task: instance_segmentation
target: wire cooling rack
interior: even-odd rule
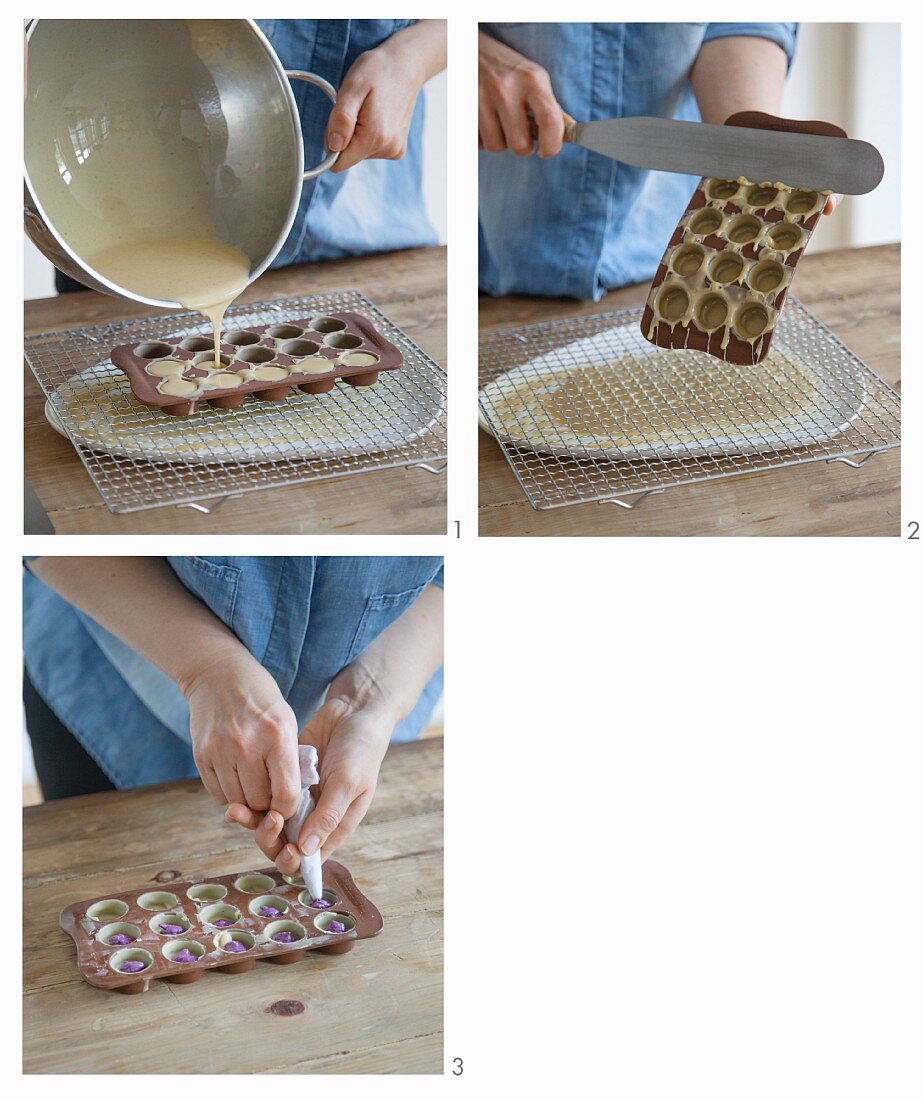
[[[207,512],[224,498],[255,490],[407,465],[441,474],[446,464],[446,373],[366,298],[354,290],[318,296],[283,299],[233,307],[227,311],[225,326],[258,326],[293,317],[351,310],[366,315],[405,356],[402,369],[381,374],[376,385],[362,389],[339,384],[327,394],[311,395],[297,391],[281,402],[247,401],[236,411],[203,407],[188,417],[173,417],[146,406],[133,397],[127,379],[109,362],[109,349],[178,333],[211,335],[201,315],[192,312],[32,336],[25,341],[26,359],[48,399],[48,419],[70,439],[108,508],[115,514],[176,504]]]
[[[691,483],[822,460],[859,466],[874,454],[899,446],[899,397],[800,303],[790,297],[777,327],[773,350],[761,365],[735,366],[699,352],[662,350],[647,342],[640,331],[641,308],[486,333],[479,342],[479,420],[498,440],[531,505],[540,510],[587,502],[611,502],[630,509],[651,493]]]

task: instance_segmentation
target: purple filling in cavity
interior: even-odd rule
[[[329,922],[327,927],[330,932],[338,933],[342,933],[346,931],[346,924],[336,920],[334,920]]]
[[[197,961],[197,957],[187,948],[184,948],[172,957],[174,962],[189,963]]]
[[[268,917],[277,917],[281,915],[281,911],[274,907],[266,905],[261,906],[259,911],[261,916]]]
[[[285,943],[290,943],[295,942],[295,935],[289,931],[283,931],[276,934],[272,937],[276,942]]]
[[[129,944],[134,941],[134,937],[122,933],[118,933],[111,936],[107,942],[111,945],[116,945],[120,946]]]
[[[311,907],[322,909],[330,908],[332,903],[323,898],[317,898],[311,900]]]
[[[170,923],[163,923],[159,926],[159,930],[162,934],[171,935],[178,935],[184,931],[184,926]]]
[[[145,963],[140,960],[130,960],[123,963],[120,968],[121,972],[126,973],[136,973],[145,969]]]
[[[224,950],[229,952],[238,953],[244,952],[248,949],[245,944],[239,941],[231,940],[224,945]]]
[[[213,922],[214,926],[217,927],[222,928],[230,926],[232,923],[229,919],[222,918]]]

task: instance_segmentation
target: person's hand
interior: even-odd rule
[[[351,691],[341,693],[337,681],[351,673],[348,668],[331,684],[327,700],[305,727],[299,739],[302,743],[314,745],[318,752],[320,781],[313,791],[315,808],[306,820],[296,846],[288,842],[283,831],[285,815],[272,810],[264,815],[237,803],[226,811],[226,820],[254,830],[256,843],[284,875],[296,875],[300,867],[299,849],[309,856],[320,848],[322,860],[326,860],[356,829],[364,817],[372,801],[381,764],[396,722],[394,712],[380,701],[355,702]]]
[[[396,33],[380,45],[360,55],[345,76],[329,119],[325,140],[326,148],[341,153],[330,171],[340,173],[365,159],[400,159],[405,155],[409,130],[417,98],[424,83],[445,65],[445,21],[423,20]]]
[[[528,156],[533,152],[534,142],[530,121],[530,113],[538,132],[538,152],[541,157],[552,157],[561,151],[564,137],[564,113],[554,95],[548,73],[540,66],[483,32],[479,32],[478,118],[479,124],[479,147],[490,152],[501,152],[508,148],[518,156]]]
[[[831,215],[834,211],[843,200],[843,196],[839,194],[832,194],[828,196],[822,211],[824,215]]]
[[[296,810],[300,795],[297,750],[298,733],[296,717],[269,673],[248,653],[228,659],[227,653],[198,669],[183,686],[190,710],[190,731],[194,757],[204,785],[219,804],[237,804],[262,814],[271,809],[288,818]]]

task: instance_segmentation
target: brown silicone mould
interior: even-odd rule
[[[642,334],[651,342],[665,349],[695,349],[737,365],[761,363],[769,353],[776,324],[798,262],[822,213],[826,194],[796,187],[786,188],[783,181],[728,181],[702,178],[670,240],[654,278],[641,321]],[[728,118],[725,125],[846,137],[844,130],[824,122],[781,119],[761,112],[741,112]],[[723,256],[734,265],[733,252],[743,259],[742,270],[727,282],[712,277]],[[773,246],[772,234],[796,233],[796,246],[789,250]],[[811,194],[818,200],[807,214],[797,212],[798,203],[806,204]],[[747,321],[753,325],[748,338],[742,338],[736,329]],[[720,226],[708,227],[709,209],[720,215]],[[675,315],[672,321],[663,318],[664,308]],[[735,232],[740,239],[732,243],[728,235]],[[705,210],[697,226],[696,211]],[[694,268],[699,253],[703,260]]]
[[[283,319],[264,326],[243,328],[225,327],[219,352],[227,364],[223,373],[238,373],[252,367],[280,367],[292,372],[279,380],[249,379],[238,387],[209,389],[189,399],[160,392],[157,387],[164,379],[148,373],[148,368],[162,360],[178,360],[187,365],[178,376],[196,382],[218,372],[198,366],[197,360],[214,356],[212,336],[171,337],[162,341],[152,340],[135,345],[121,345],[111,352],[112,362],[128,377],[133,393],[141,402],[171,415],[186,416],[202,401],[222,409],[240,408],[248,394],[259,400],[278,401],[290,396],[294,387],[314,395],[332,390],[338,378],[355,387],[374,385],[381,372],[400,369],[404,359],[398,348],[383,337],[365,316],[351,312],[339,312],[292,320]],[[321,373],[298,372],[298,360],[306,353],[330,362],[330,371]],[[371,353],[378,358],[374,365],[351,366],[340,362],[340,357],[355,352]]]
[[[59,924],[75,942],[78,968],[86,982],[101,989],[131,994],[144,992],[155,978],[181,984],[197,981],[210,969],[236,974],[250,970],[260,958],[279,964],[298,962],[310,949],[325,954],[341,954],[353,949],[357,940],[377,936],[384,926],[380,912],[359,890],[347,869],[330,859],[324,865],[324,894],[332,907],[325,909],[308,906],[300,877],[289,879],[272,868],[210,878],[198,877],[72,904],[60,912]],[[139,973],[123,973],[112,967],[122,952],[138,952],[149,965]],[[269,894],[287,906],[279,917],[264,917],[252,911],[251,904]],[[110,925],[124,925],[128,934],[140,933],[129,945],[111,945],[98,938]],[[280,943],[270,938],[276,925],[293,924],[304,928],[305,935],[291,943]],[[226,935],[241,939],[249,949],[236,955],[219,947]],[[200,956],[193,963],[172,962],[168,956],[186,943],[191,953]],[[155,930],[172,915],[185,931],[171,936]],[[324,931],[324,922],[344,916],[345,932]],[[214,927],[208,920],[232,919],[228,927]]]

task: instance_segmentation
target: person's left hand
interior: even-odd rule
[[[341,154],[330,171],[340,173],[364,159],[401,159],[405,154],[408,134],[415,104],[423,82],[413,66],[402,64],[401,55],[388,41],[360,56],[349,70],[341,86],[329,120],[325,140],[326,147]]]
[[[299,847],[307,856],[320,849],[323,861],[352,834],[365,816],[374,795],[379,771],[395,722],[387,708],[374,704],[357,705],[335,692],[335,680],[326,701],[305,727],[299,738],[300,742],[314,745],[318,752],[320,781],[314,790],[316,806],[304,824],[297,847],[288,841],[283,832],[284,820],[278,812],[258,813],[241,804],[230,805],[225,819],[255,831],[256,843],[284,875],[296,875],[300,868]]]
[[[839,194],[830,194],[827,199],[822,212],[825,215],[831,215],[837,207],[843,200],[843,196]]]

